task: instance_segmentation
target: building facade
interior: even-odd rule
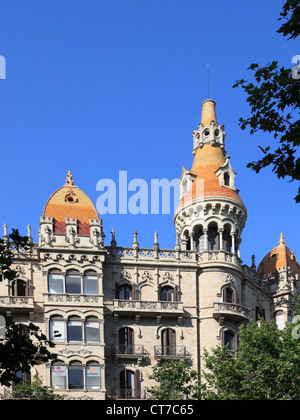
[[[39,243],[33,243],[28,225],[28,236],[31,243],[29,249],[15,254],[13,269],[18,273],[13,283],[7,280],[0,283],[0,313],[13,316],[15,321],[24,323],[33,322],[56,344],[57,361],[32,368],[31,377],[37,374],[45,384],[72,399],[84,399],[147,398],[146,387],[154,385],[149,379],[153,366],[171,358],[186,360],[191,367],[201,371],[202,351],[225,343],[234,352],[238,346],[237,330],[241,324],[262,316],[269,322],[274,318],[281,329],[293,314],[293,295],[299,293],[300,266],[293,252],[289,251],[282,234],[277,245],[256,268],[254,256],[251,268],[242,263],[240,252],[241,240],[247,217],[247,210],[235,186],[235,173],[226,154],[224,126],[217,124],[215,101],[208,99],[202,104],[202,120],[193,134],[194,163],[190,171],[183,167],[180,183],[180,201],[174,215],[174,223],[177,237],[175,249],[160,249],[157,232],[151,249],[140,249],[137,232],[134,231],[132,247],[125,248],[116,243],[116,234],[112,230],[110,246],[105,246],[102,222],[93,203],[85,193],[75,185],[70,171],[65,184],[50,197],[40,218]],[[6,224],[3,239],[8,240]],[[1,394],[10,391],[2,388]]]

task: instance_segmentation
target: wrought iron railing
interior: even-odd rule
[[[130,355],[135,356],[133,355],[141,356],[145,355],[144,345],[143,347],[143,345],[135,344],[136,345],[130,344],[119,344],[117,345],[113,345],[112,348],[113,355]]]
[[[166,345],[156,345],[154,348],[154,356],[157,357],[165,357],[163,356],[170,357],[187,357],[187,355],[186,346]]]

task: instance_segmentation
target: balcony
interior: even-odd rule
[[[209,264],[213,263],[215,264],[222,263],[220,264],[227,263],[239,266],[240,268],[242,262],[238,255],[224,250],[216,250],[212,251],[208,250],[206,250],[201,253],[197,254],[198,262],[200,264]]]
[[[33,296],[0,296],[0,309],[3,310],[10,312],[10,311],[22,313],[28,313],[33,311],[34,309],[34,300]]]
[[[186,350],[186,346],[166,345],[156,345],[154,348],[154,358],[158,360],[177,359],[185,359],[189,356]]]
[[[157,317],[161,316],[168,317],[182,317],[184,312],[183,309],[183,302],[163,301],[149,301],[127,300],[120,300],[116,299],[118,300],[114,300],[114,308],[113,310],[115,315],[132,316],[140,315],[144,317]]]
[[[114,361],[117,362],[115,361],[126,359],[137,360],[138,364],[139,365],[146,356],[146,352],[143,345],[121,344],[117,345],[112,345],[112,353]]]
[[[114,389],[107,393],[108,399],[114,400],[117,399],[145,399],[149,398],[149,395],[145,389],[124,388],[120,388],[118,389]]]
[[[230,319],[237,322],[248,321],[249,321],[249,310],[243,306],[234,303],[220,302],[216,302],[218,303],[214,303],[214,307],[213,314],[214,318],[217,319],[223,318]]]
[[[66,293],[61,294],[57,293],[49,294],[51,293],[44,293],[44,304],[53,306],[52,305],[56,307],[61,306],[94,306],[96,307],[103,306],[103,295],[95,295],[73,294],[64,294]]]

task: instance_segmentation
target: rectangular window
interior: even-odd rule
[[[83,289],[84,289],[83,293],[87,295],[97,295],[98,293],[98,280],[96,276],[84,276],[83,281]]]
[[[66,278],[66,293],[71,294],[80,294],[81,292],[81,280],[79,275],[67,275]]]
[[[99,333],[99,324],[98,322],[94,322],[88,321],[86,322],[85,323],[85,341],[88,342],[97,342],[97,344],[100,340]]]
[[[52,387],[55,389],[66,389],[66,367],[64,366],[53,366],[51,367],[51,371]]]
[[[100,389],[100,367],[98,366],[87,366],[86,369],[86,388],[89,389]]]
[[[64,293],[64,285],[63,287],[64,281],[64,276],[60,274],[49,274],[49,293],[54,294],[60,294]]]
[[[83,389],[83,367],[78,365],[71,365],[73,366],[69,366],[68,376],[69,380],[69,389]]]
[[[82,340],[82,325],[81,321],[68,321],[67,327],[68,341],[71,342],[81,342]]]
[[[50,340],[53,342],[65,342],[65,321],[53,320],[50,322]]]

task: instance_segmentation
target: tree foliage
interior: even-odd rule
[[[52,360],[56,360],[56,355],[51,353],[48,349],[54,346],[41,331],[40,328],[32,323],[26,324],[18,323],[14,322],[12,318],[2,314],[5,319],[5,339],[0,339],[0,385],[8,386],[21,380],[16,375],[17,371],[29,372],[32,366]],[[22,250],[26,250],[29,246],[28,237],[20,235],[18,230],[13,229],[11,233],[5,238],[0,240],[0,281],[7,280],[11,282],[15,279],[17,273],[12,268],[14,253],[18,253]]]
[[[159,384],[147,389],[151,399],[160,400],[178,400],[184,398],[196,396],[198,389],[197,382],[198,384],[198,372],[190,368],[185,361],[173,359],[164,362],[161,366],[154,366],[152,373],[148,378],[154,380]]]
[[[240,343],[237,355],[228,352],[226,347],[218,346],[209,353],[205,350],[204,359],[205,368],[203,374],[204,383],[201,390],[203,399],[229,400],[287,400],[300,398],[300,340],[294,335],[295,324],[289,323],[283,330],[279,330],[273,320],[270,324],[261,319],[259,323],[252,321],[246,326],[242,326],[239,331]],[[296,315],[300,315],[299,305],[297,304]]]
[[[147,390],[153,400],[178,400],[184,398],[208,400],[300,400],[300,309],[299,298],[295,298],[296,308],[293,323],[288,323],[283,330],[279,330],[274,321],[267,323],[261,318],[259,322],[252,321],[247,325],[241,326],[238,332],[240,341],[237,353],[229,352],[227,346],[217,346],[209,351],[205,350],[202,357],[202,363],[203,367],[200,378],[198,372],[190,368],[185,361],[173,360],[165,362],[161,367],[155,366],[149,378],[154,380],[159,384]]]
[[[273,146],[259,147],[263,154],[263,158],[251,162],[246,165],[257,173],[269,165],[278,178],[287,178],[291,181],[300,181],[300,160],[299,156],[300,134],[300,125],[299,112],[300,108],[299,79],[292,77],[291,69],[286,69],[279,65],[278,61],[274,61],[261,68],[256,62],[247,69],[253,71],[254,81],[249,82],[242,79],[237,81],[234,87],[240,86],[245,91],[251,111],[251,116],[247,118],[240,118],[240,126],[242,130],[250,127],[250,135],[260,131],[272,134],[275,141]],[[283,7],[279,20],[285,20],[278,32],[292,39],[298,38],[300,32],[300,7],[299,0],[287,0]],[[296,198],[296,202],[300,202],[300,186]]]
[[[31,384],[27,384],[27,383],[23,381],[16,385],[15,389],[13,393],[13,399],[18,400],[63,400],[66,396],[55,394],[54,391],[49,387],[42,385],[42,381],[39,377],[35,376]]]

